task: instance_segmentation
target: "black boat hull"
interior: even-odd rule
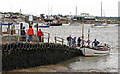
[[[62,26],[62,23],[58,23],[56,24],[50,24],[50,26]]]

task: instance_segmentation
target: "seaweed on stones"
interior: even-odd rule
[[[3,52],[6,48],[7,47],[6,44],[2,44],[2,50]]]
[[[15,51],[14,50],[10,52],[12,53],[10,55],[8,52],[4,51],[3,54],[3,63],[4,61],[3,66],[3,71],[7,71],[15,69],[19,69],[28,68],[34,67],[40,65],[38,66],[42,65],[55,64],[66,60],[76,56],[80,54],[80,50],[77,50],[73,48],[71,49],[68,47],[64,45],[49,43],[51,44],[44,43],[46,44],[37,44],[23,43],[23,47],[25,48],[25,49],[33,46],[34,49],[35,50],[29,50],[25,51],[27,50]],[[62,49],[65,47],[66,47],[66,49]],[[20,46],[21,48],[22,46],[22,45]],[[18,45],[17,43],[16,45]],[[32,46],[30,46],[31,44]],[[14,44],[13,45],[14,47]]]
[[[20,46],[21,51],[24,47],[24,44],[22,42],[20,45]]]

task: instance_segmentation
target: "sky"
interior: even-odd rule
[[[34,15],[47,14],[45,15],[50,14],[55,15],[59,14],[68,15],[75,15],[76,13],[76,5],[77,7],[77,14],[80,15],[80,13],[89,13],[90,15],[99,16],[101,15],[101,3],[102,1],[102,5],[103,9],[102,12],[103,12],[103,16],[108,16],[108,17],[112,16],[113,17],[118,16],[118,3],[120,0],[0,0],[0,11],[3,12],[19,12],[21,8],[23,15],[24,14],[28,14],[30,15],[32,14]]]

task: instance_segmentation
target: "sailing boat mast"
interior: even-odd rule
[[[101,3],[101,25],[102,23],[102,1]]]
[[[84,17],[82,17],[82,40],[84,40]],[[82,48],[84,45],[84,41],[82,41]]]
[[[76,7],[76,18],[77,16],[77,5]]]

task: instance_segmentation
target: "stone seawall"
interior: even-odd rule
[[[47,65],[54,64],[64,61],[68,59],[70,59],[74,57],[82,55],[82,52],[79,50],[75,48],[69,48],[68,46],[59,44],[47,43],[42,44],[36,43],[32,44],[28,43],[5,43],[7,44],[2,44],[2,70],[5,71],[9,71],[15,69],[21,69],[30,68],[43,65]]]

